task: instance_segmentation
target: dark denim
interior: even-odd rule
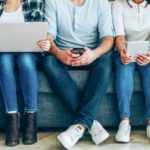
[[[145,66],[140,66],[137,64],[133,62],[134,63],[129,63],[128,65],[124,65],[121,61],[120,56],[116,53],[114,54],[114,58],[116,73],[116,90],[118,102],[119,112],[120,118],[129,118],[130,116],[130,105],[133,92],[134,73],[136,69],[139,72],[142,79],[142,86],[146,102],[146,111],[148,121],[150,118],[150,64],[149,64]]]
[[[74,124],[81,124],[90,129],[96,116],[96,114],[105,95],[108,86],[112,68],[111,52],[107,54],[102,56],[93,63],[87,66],[83,67],[79,67],[79,68],[67,66],[58,60],[55,56],[50,56],[52,55],[46,56],[43,60],[43,68],[44,72],[48,78],[50,83],[51,87],[55,93],[63,102],[72,113],[75,117]],[[84,94],[82,96],[81,92],[69,74],[68,69],[84,69],[89,71],[89,75],[85,88]]]
[[[25,104],[25,109],[28,113],[29,112],[37,111],[37,102],[38,82],[37,76],[36,61],[36,55],[32,53],[1,53],[0,56],[0,79],[2,91],[6,108],[6,112],[14,111],[18,111],[17,96],[16,86],[15,71],[16,66],[19,72],[20,81],[23,95]]]

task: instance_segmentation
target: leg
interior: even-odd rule
[[[129,118],[130,116],[130,103],[133,91],[133,78],[135,67],[135,63],[131,63],[127,65],[125,65],[121,62],[120,57],[118,54],[115,59],[116,78],[115,81],[116,87],[116,91],[118,102],[119,114],[121,119],[125,118]]]
[[[84,98],[80,101],[80,105],[78,114],[77,118],[74,123],[75,125],[72,126],[67,130],[58,136],[59,141],[66,147],[70,144],[74,145],[82,136],[85,130],[85,127],[89,129],[90,129],[89,132],[95,144],[99,144],[101,143],[108,138],[109,135],[100,124],[99,122],[95,121],[94,120],[99,107],[107,89],[107,86],[109,82],[109,78],[111,73],[112,67],[111,59],[109,54],[103,56],[96,61],[92,64],[88,66],[85,67],[90,70],[89,71],[89,76],[86,87],[85,92]],[[72,142],[71,138],[67,138],[70,133],[74,133],[75,137],[74,138],[74,142]],[[68,144],[67,141],[69,140],[71,140]]]
[[[14,55],[9,53],[4,53],[0,54],[0,78],[2,91],[4,99],[6,110],[6,112],[15,112],[15,114],[18,110],[17,102],[16,87],[15,73],[14,68],[15,70],[15,64]]]
[[[52,88],[54,91],[58,96],[64,103],[69,109],[73,114],[75,114],[77,110],[79,103],[79,99],[80,93],[79,89],[70,76],[68,72],[67,66],[66,66],[57,59],[56,57],[52,56],[48,56],[44,58],[43,63],[43,70],[46,75],[48,78]]]
[[[108,86],[111,73],[112,69],[112,63],[110,54],[109,53],[107,54],[102,56],[92,64],[89,67],[89,76],[86,87],[85,92],[85,94],[80,104],[80,111],[79,111],[77,119],[75,120],[75,124],[81,124],[85,126],[90,129],[92,125],[96,115],[96,113],[98,110],[106,92]]]
[[[17,63],[19,71],[21,85],[24,98],[25,104],[25,108],[27,112],[36,112],[37,110],[37,103],[38,85],[37,71],[36,66],[36,56],[34,54],[30,53],[21,53],[17,55]]]
[[[117,142],[121,142],[125,143],[130,141],[130,135],[131,127],[129,123],[130,111],[130,103],[132,95],[133,89],[133,76],[135,68],[135,63],[131,63],[127,65],[125,65],[121,62],[120,57],[119,55],[116,55],[115,59],[116,77],[116,90],[118,102],[119,112],[120,118],[122,119],[120,125],[119,124],[119,129],[115,137],[115,139]]]
[[[145,107],[146,105],[146,112],[147,120],[150,120],[150,90],[149,92],[150,86],[150,64],[149,64],[145,66],[137,66],[138,70],[139,71],[142,78],[142,82],[143,90],[146,102]]]
[[[25,103],[25,110],[26,112],[24,118],[24,126],[23,143],[26,144],[32,144],[36,142],[37,142],[37,121],[36,117],[37,105],[38,84],[37,74],[36,63],[36,55],[31,53],[21,53],[17,55],[17,62],[20,76],[20,80],[23,94]]]
[[[5,144],[8,146],[16,146],[18,143],[19,145],[19,137],[20,119],[20,115],[17,113],[18,109],[17,102],[16,87],[15,74],[14,70],[15,68],[15,64],[14,55],[9,53],[4,53],[0,54],[0,77],[2,78],[0,78],[2,90],[3,95],[5,103],[6,110],[8,119],[8,123],[6,135]]]

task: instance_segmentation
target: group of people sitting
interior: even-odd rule
[[[32,144],[37,142],[37,109],[38,87],[37,67],[40,63],[42,69],[49,81],[52,89],[74,117],[74,121],[71,126],[57,137],[61,144],[67,149],[72,148],[87,131],[90,134],[94,143],[99,144],[106,140],[110,135],[95,118],[98,110],[105,95],[114,66],[116,76],[115,83],[115,90],[117,95],[118,105],[118,110],[120,117],[120,123],[118,131],[115,138],[116,142],[129,142],[131,129],[130,122],[130,103],[133,91],[133,79],[135,70],[139,71],[142,79],[142,85],[146,103],[145,107],[147,116],[147,130],[146,128],[147,137],[150,138],[150,53],[148,49],[146,54],[137,54],[134,62],[132,57],[127,54],[126,46],[126,42],[135,41],[150,41],[150,22],[148,18],[150,18],[150,0],[115,0],[112,5],[106,0],[0,0],[0,23],[46,22],[48,22],[47,38],[43,39],[39,39],[38,46],[46,52],[42,53],[22,52],[16,53],[6,52],[0,53],[0,83],[6,110],[7,117],[8,121],[5,142],[6,146],[16,146],[19,142],[20,120],[23,117],[23,144]],[[89,71],[88,79],[83,94],[80,90],[69,74],[69,69],[81,69]],[[16,68],[18,70],[21,87],[25,105],[24,116],[21,116],[18,109],[17,98],[15,72]]]

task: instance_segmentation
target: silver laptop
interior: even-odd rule
[[[32,23],[31,22],[29,23],[0,23],[0,52],[40,52],[44,51],[37,46],[37,42],[40,40],[46,39],[47,33],[48,24],[44,22],[34,23],[36,22]]]

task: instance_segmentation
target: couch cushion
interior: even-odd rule
[[[69,72],[73,79],[81,90],[85,89],[84,88],[84,86],[87,80],[88,75],[88,71],[82,71],[74,70],[76,71],[71,71]],[[39,72],[39,93],[53,93],[50,87],[50,85],[47,79],[44,74],[40,71]],[[135,71],[134,84],[134,90],[135,92],[142,91],[142,88],[141,87],[139,74],[136,72]],[[113,89],[114,83],[114,78],[115,74],[113,72],[112,77],[110,80],[110,83],[108,88],[107,93],[114,93],[114,87]],[[21,89],[18,83],[18,92],[22,91],[19,89]]]
[[[88,71],[70,71],[70,75],[71,75],[73,79],[81,90],[85,89],[84,88],[84,86],[87,80],[88,75]],[[50,85],[47,79],[43,74],[44,73],[40,72],[39,77],[39,84],[40,84],[39,88],[39,92],[44,93],[52,93],[52,91],[50,87]],[[135,92],[142,91],[141,84],[140,85],[141,80],[140,82],[140,77],[138,73],[136,72],[135,71],[134,84],[134,90]],[[114,78],[115,74],[113,72],[112,76],[114,76],[110,79],[110,83],[108,88],[107,93],[114,93]]]

